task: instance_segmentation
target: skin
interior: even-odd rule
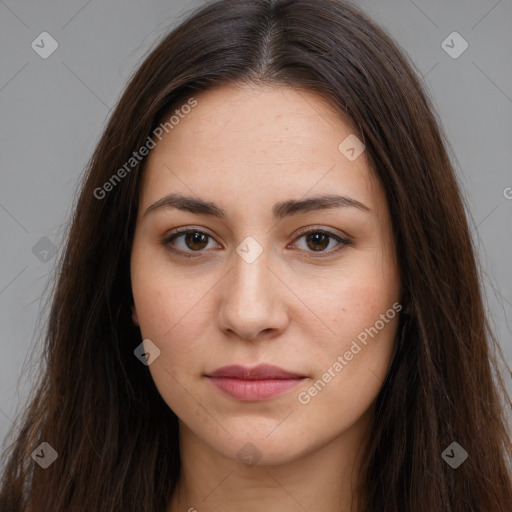
[[[361,460],[358,454],[366,443],[375,401],[389,367],[398,320],[398,313],[358,353],[305,405],[298,400],[349,348],[358,335],[372,325],[401,298],[401,285],[385,192],[371,168],[366,152],[352,162],[338,149],[340,142],[357,130],[316,93],[284,87],[223,85],[194,96],[199,103],[150,151],[144,172],[131,258],[131,275],[134,300],[133,321],[140,327],[142,339],[150,339],[162,352],[148,368],[162,397],[179,418],[182,473],[167,511],[249,512],[348,511]],[[260,363],[273,364],[308,377],[296,387],[276,397],[258,402],[244,402],[225,395],[213,386],[205,374],[230,363],[252,367]],[[295,214],[277,221],[271,215],[275,202],[334,193],[348,196],[368,206],[370,212],[348,206]],[[163,207],[144,215],[147,208],[171,192],[215,202],[228,215],[224,219]],[[190,227],[210,236],[198,243],[182,234],[167,244],[193,255],[190,259],[172,253],[161,243],[177,227]],[[335,238],[311,241],[298,230],[310,226],[350,239],[351,245],[340,246]],[[249,236],[257,241],[263,252],[250,264],[235,249]],[[236,455],[246,443],[253,443],[260,458],[255,465],[244,464]]]

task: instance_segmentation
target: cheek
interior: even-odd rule
[[[307,393],[315,403],[312,409],[325,407],[325,404],[344,404],[343,410],[353,412],[356,416],[367,408],[377,395],[384,381],[391,359],[401,307],[399,303],[400,293],[399,277],[395,267],[387,265],[388,272],[382,272],[382,260],[366,266],[353,267],[339,281],[331,281],[328,292],[324,295],[314,295],[311,307],[315,309],[324,324],[329,330],[325,336],[315,336],[315,344],[311,348],[311,360],[318,361],[315,367],[315,380]],[[308,396],[304,396],[304,401],[308,400]]]
[[[321,293],[309,294],[311,307],[318,315],[330,334],[325,338],[330,340],[334,338],[343,343],[356,338],[359,334],[372,326],[379,320],[381,315],[387,312],[399,298],[400,288],[396,273],[393,269],[389,273],[375,272],[375,267],[369,271],[354,271],[338,280],[330,280],[328,287]],[[391,314],[395,316],[394,309]],[[336,348],[340,348],[339,343]]]
[[[193,366],[198,365],[204,360],[204,345],[205,333],[212,330],[212,313],[208,293],[215,284],[215,279],[209,278],[207,272],[203,275],[183,275],[178,272],[170,272],[169,263],[160,264],[156,261],[152,264],[136,265],[138,259],[134,259],[132,278],[132,290],[142,337],[150,340],[160,348],[160,357],[149,369],[156,372],[158,366],[162,366],[178,378]]]
[[[134,244],[131,262],[131,283],[134,302],[142,334],[146,338],[153,338],[157,341],[164,342],[166,338],[172,334],[174,327],[183,317],[184,321],[205,292],[205,284],[188,278],[175,271],[161,248],[151,247],[149,243],[144,244],[136,240]]]
[[[133,281],[132,286],[141,332],[143,339],[150,339],[160,350],[159,356],[148,368],[155,385],[167,405],[180,417],[185,416],[196,409],[188,393],[183,391],[190,388],[190,380],[192,376],[196,377],[204,371],[204,347],[201,343],[204,338],[204,322],[206,303],[199,288],[191,286],[189,281],[165,277],[155,277],[155,273],[147,271],[147,279],[141,274]]]
[[[325,422],[336,426],[343,431],[355,422],[368,410],[382,388],[391,360],[399,316],[399,303],[389,302],[381,307],[378,303],[360,305],[356,316],[352,317],[348,308],[339,314],[342,320],[335,336],[330,336],[330,343],[325,340],[322,347],[317,347],[311,359],[316,361],[314,377],[297,398],[304,408],[309,418],[323,418]],[[324,428],[316,424],[312,425],[313,436],[321,436]]]
[[[163,350],[169,348],[172,342],[178,345],[172,349],[189,351],[195,346],[194,340],[200,340],[199,334],[202,328],[200,319],[204,317],[204,305],[200,299],[205,295],[192,292],[184,292],[175,280],[167,283],[163,279],[156,282],[145,281],[144,286],[134,287],[134,299],[142,336],[150,339]],[[187,343],[177,344],[173,341],[177,339],[187,340]]]

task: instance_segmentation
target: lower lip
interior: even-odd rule
[[[246,380],[229,377],[208,377],[211,382],[220,390],[233,397],[240,400],[251,401],[256,401],[269,399],[279,395],[295,387],[305,379],[303,378]]]

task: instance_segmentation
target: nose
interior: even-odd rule
[[[268,256],[269,250],[265,249],[256,260],[249,263],[235,252],[233,267],[228,273],[222,283],[218,321],[220,327],[228,336],[240,338],[249,341],[277,336],[285,330],[289,320],[286,305],[286,293],[291,294],[279,278]]]

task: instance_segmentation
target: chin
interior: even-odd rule
[[[319,448],[313,445],[308,445],[306,438],[298,432],[295,434],[288,429],[284,429],[277,421],[266,421],[263,429],[261,421],[254,423],[245,421],[239,429],[233,428],[226,424],[225,428],[233,437],[227,436],[211,438],[211,433],[205,441],[215,451],[227,458],[250,467],[254,465],[263,466],[267,465],[272,466],[286,464],[300,458]]]

